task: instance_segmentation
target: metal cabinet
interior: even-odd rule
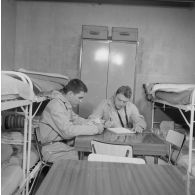
[[[83,102],[79,108],[79,114],[86,119],[93,110],[100,102],[100,101],[113,95],[117,88],[123,85],[129,85],[134,92],[135,69],[136,53],[136,42],[120,41],[102,40],[82,39],[81,55],[80,68],[80,72],[81,80],[87,85],[88,89],[88,93]]]

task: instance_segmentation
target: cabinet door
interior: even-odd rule
[[[136,49],[136,44],[127,42],[120,42],[112,41],[114,42],[110,42],[109,49],[110,53],[109,58],[108,77],[107,96],[108,97],[112,96],[116,91],[118,87],[122,86],[123,85],[129,85],[132,89],[133,94],[134,92],[134,83],[135,69]]]
[[[107,76],[108,62],[108,53],[109,47],[108,41],[90,40],[84,39],[82,43],[82,47],[81,66],[81,80],[86,84],[88,88],[88,92],[82,103],[79,107],[79,114],[83,117],[85,118],[89,116],[95,107],[99,104],[101,100],[105,99],[106,95]]]

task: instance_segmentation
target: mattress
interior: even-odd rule
[[[1,144],[3,145],[2,154],[3,160],[1,164],[1,194],[4,195],[9,195],[14,194],[14,193],[20,185],[23,180],[22,162],[23,157],[22,148],[24,146],[19,145]],[[38,162],[39,158],[37,151],[33,148],[33,146],[32,144],[30,158],[30,163],[29,168],[31,168]]]
[[[1,194],[4,195],[10,195],[14,193],[17,189],[21,183],[23,175],[21,166],[16,165],[10,165],[6,166],[2,166],[1,173]]]
[[[10,100],[18,98],[20,98],[32,100],[34,98],[34,94],[32,90],[30,89],[28,84],[26,83],[25,83],[17,78],[12,77],[8,75],[1,73],[1,101],[5,100]]]
[[[187,105],[191,104],[193,96],[192,98],[193,91],[195,90],[195,84],[146,84],[148,85],[144,85],[145,90],[148,100],[152,100],[154,101],[158,100],[165,101],[171,104],[176,105]],[[195,96],[194,97],[195,99]]]
[[[67,83],[69,79],[69,78],[63,75],[57,74],[45,73],[28,71],[21,68],[20,72],[12,72],[11,74],[3,71],[1,73],[1,83],[2,81],[1,95],[2,101],[6,100],[19,99],[33,100],[35,96],[39,96],[39,94],[43,95],[43,92],[49,92],[55,90],[59,90],[63,88]],[[27,83],[24,82],[27,80],[22,81],[20,75],[24,75],[25,77],[30,78],[31,82],[32,82],[33,86],[31,86]]]
[[[38,95],[39,93],[62,89],[67,83],[69,79],[69,78],[63,75],[61,75],[53,73],[46,73],[30,71],[22,69],[19,69],[19,71],[26,74],[30,78],[33,83],[33,89],[35,94]]]
[[[23,151],[23,142],[24,138],[22,133],[18,132],[3,132],[2,135],[1,142],[3,147],[1,151],[2,151],[2,154],[3,160],[8,162],[12,164],[16,164],[22,167]],[[36,146],[33,145],[35,144],[31,144],[30,164],[30,168],[31,168],[38,162],[39,158],[38,151],[37,153]]]
[[[39,72],[31,71],[24,69],[19,69],[18,71],[23,73],[27,75],[32,79],[34,78],[35,79],[40,79],[45,81],[49,81],[55,83],[62,84],[60,85],[65,85],[69,79],[67,76],[61,74],[53,73],[49,73]]]
[[[169,102],[170,104],[181,105],[189,105],[192,101],[192,97],[191,95],[193,90],[191,89],[187,90],[185,90],[181,92],[173,92],[157,91],[155,94],[155,98],[161,100]]]
[[[30,157],[30,162],[29,167],[30,169],[34,167],[37,162],[39,161],[39,157],[37,151],[36,151],[32,149],[31,148]],[[9,161],[11,164],[16,164],[22,166],[23,157],[23,153],[19,153],[15,156],[12,156]]]
[[[13,152],[13,149],[11,145],[9,144],[5,144],[1,143],[1,163],[2,163],[10,158]]]
[[[186,171],[188,169],[189,159],[189,154],[183,154],[185,155],[181,155],[181,156],[178,160],[177,164],[180,166],[181,166],[185,167]],[[192,175],[195,176],[195,153],[192,153]]]

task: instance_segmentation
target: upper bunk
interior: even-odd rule
[[[192,108],[194,111],[195,101],[195,84],[168,84],[150,83],[148,84],[144,84],[144,87],[147,99],[150,101],[155,102],[174,107],[181,109],[185,111],[192,111]]]
[[[41,72],[28,71],[23,69],[19,69],[18,71],[1,71],[1,111],[23,106],[25,106],[33,102],[39,102],[43,101],[49,97],[54,90],[59,90],[63,88],[67,83],[69,79],[68,77],[60,74],[45,73]]]

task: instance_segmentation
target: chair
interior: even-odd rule
[[[169,145],[169,153],[168,155],[164,157],[159,157],[163,160],[169,163],[173,164],[177,164],[177,161],[181,151],[184,143],[185,141],[186,135],[182,133],[181,133],[173,130],[169,130],[166,137],[166,141]]]
[[[40,135],[40,131],[39,127],[36,127],[34,131],[35,141],[35,143],[39,157],[40,160],[44,166],[50,166],[54,163],[50,162],[46,162],[43,158],[42,151],[41,153],[42,149],[42,145]]]
[[[44,168],[47,167],[51,167],[53,163],[51,162],[46,162],[43,158],[42,151],[41,153],[42,149],[42,145],[40,137],[40,131],[39,127],[35,127],[37,128],[34,128],[35,145],[39,156],[39,159],[41,163],[42,164],[40,169],[38,173],[34,182],[34,184],[33,188],[31,192],[31,195],[34,195],[35,194],[37,189],[37,185],[39,185],[41,179],[41,175]]]
[[[140,158],[133,158],[125,157],[115,156],[107,155],[99,154],[91,153],[90,155],[89,153],[88,160],[88,161],[92,161],[107,162],[125,163],[140,164],[145,164],[145,160]]]
[[[92,140],[91,143],[92,151],[93,153],[102,154],[110,155],[115,156],[128,157],[132,157],[133,155],[132,146],[127,145],[123,145],[108,143],[103,142],[95,140]]]

